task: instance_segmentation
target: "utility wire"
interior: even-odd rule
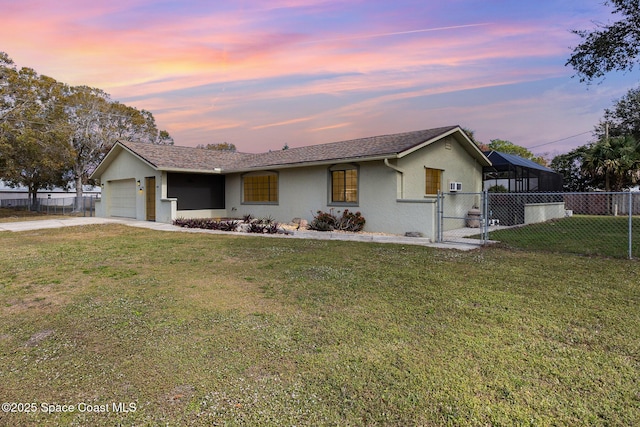
[[[578,134],[563,138],[549,142],[541,144],[536,145],[531,147],[528,147],[529,150],[532,149],[552,144],[583,135],[594,132],[592,131],[586,131],[588,132],[583,132]]]

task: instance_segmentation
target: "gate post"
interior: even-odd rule
[[[633,258],[632,247],[632,242],[633,208],[633,194],[631,190],[629,190],[628,203],[629,216],[628,221],[628,258],[631,259]]]
[[[488,216],[489,209],[488,192],[485,188],[482,193],[482,215],[481,222],[483,228],[482,235],[482,245],[486,244],[488,239],[488,226],[489,220],[488,222],[489,214]]]
[[[438,190],[436,201],[436,242],[441,243],[443,239],[442,232],[443,227],[442,220],[443,222],[442,214],[443,196],[441,190]]]

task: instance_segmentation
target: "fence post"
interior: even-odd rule
[[[482,242],[483,245],[487,243],[488,237],[488,222],[489,224],[488,217],[488,190],[484,189],[482,193],[482,207],[483,205],[482,214],[483,223]]]
[[[441,230],[441,214],[440,210],[441,202],[440,197],[441,199],[441,192],[442,191],[438,190],[436,200],[436,242],[439,242],[438,243],[442,241]]]
[[[633,194],[631,190],[629,190],[628,201],[628,208],[629,212],[628,219],[628,258],[631,259],[633,258],[632,249],[632,235],[633,213],[633,198],[632,194]]]

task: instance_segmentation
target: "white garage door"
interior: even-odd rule
[[[117,180],[109,182],[110,203],[109,210],[111,216],[117,217],[136,218],[136,185],[134,179],[128,179],[124,180]]]

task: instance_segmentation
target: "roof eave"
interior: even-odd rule
[[[380,155],[361,157],[342,158],[317,161],[303,162],[284,164],[276,164],[260,166],[252,166],[243,168],[224,170],[223,173],[240,173],[263,170],[271,170],[288,169],[304,167],[323,166],[338,164],[349,163],[375,161],[380,160],[398,158],[398,153],[389,153]]]
[[[180,168],[178,167],[158,167],[157,170],[162,172],[185,173],[193,173],[204,174],[215,175],[222,174],[226,172],[223,168],[203,169]]]

